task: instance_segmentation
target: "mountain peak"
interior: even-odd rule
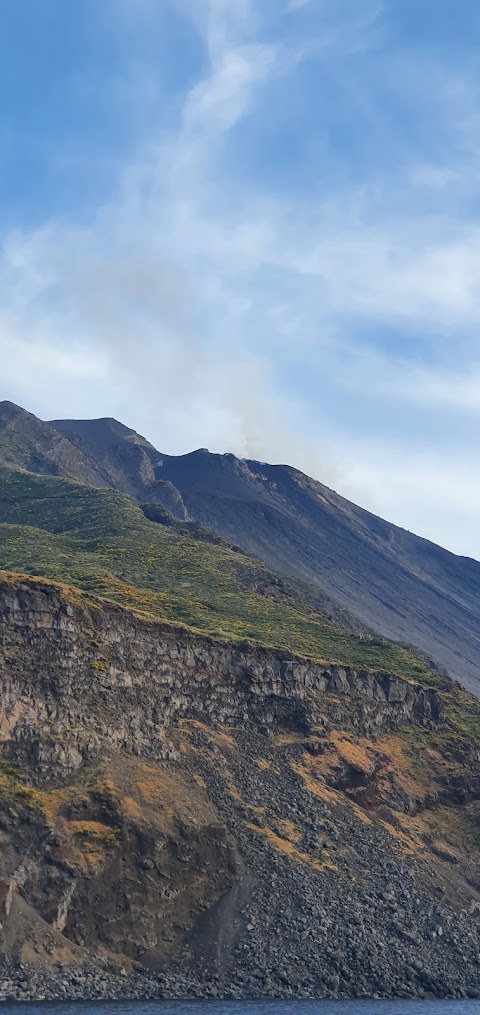
[[[2,422],[19,418],[24,417],[37,418],[32,416],[32,414],[28,412],[20,406],[13,402],[8,400],[2,400],[0,403],[0,420]]]
[[[269,569],[310,586],[356,617],[361,624],[385,637],[415,646],[428,654],[480,695],[478,668],[478,618],[480,607],[480,564],[462,559],[361,509],[289,465],[273,465],[201,448],[184,455],[173,456],[160,453],[143,437],[111,416],[87,420],[55,420],[45,424],[14,403],[0,402],[0,462],[38,474],[47,474],[76,480],[84,485],[114,489],[144,504],[158,504],[183,521],[187,518],[260,559]]]
[[[133,435],[137,432],[117,420],[113,417],[100,417],[98,418],[77,420],[73,419],[57,419],[49,421],[49,425],[61,432],[65,434],[74,433],[90,441],[90,443],[104,445],[114,440]]]

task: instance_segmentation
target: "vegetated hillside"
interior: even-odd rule
[[[308,662],[284,652],[247,644],[233,645],[168,624],[148,621],[76,590],[38,580],[0,575],[0,828],[0,958],[7,966],[0,997],[8,993],[12,967],[20,961],[22,983],[45,995],[125,993],[166,996],[480,996],[479,884],[480,702],[446,681],[440,690],[389,675]],[[60,981],[52,971],[61,960]]]
[[[475,692],[480,693],[480,564],[473,560],[461,558],[363,511],[320,484],[286,466],[271,466],[251,461],[241,462],[231,456],[218,456],[197,452],[183,458],[164,460],[163,473],[179,490],[189,515],[264,560],[269,567],[318,585],[330,596],[366,624],[390,638],[406,642],[426,651]]]
[[[198,521],[264,562],[272,570],[312,585],[359,619],[361,623],[391,639],[416,646],[443,665],[476,693],[480,693],[479,667],[480,651],[480,563],[456,556],[431,543],[386,522],[346,501],[328,488],[292,468],[236,459],[233,455],[213,455],[203,449],[177,458],[162,454],[139,435],[111,419],[85,421],[53,421],[47,426],[46,447],[55,447],[55,434],[81,455],[82,470],[97,468],[95,479],[78,474],[77,479],[122,490],[142,501],[164,505],[179,519]],[[26,428],[23,410],[17,410],[19,421],[8,430],[9,460],[33,471],[41,471],[33,456],[29,462],[25,450],[16,454],[15,426]],[[57,474],[72,477],[72,466],[55,453]]]
[[[316,658],[402,674],[412,679],[441,683],[442,679],[414,654],[381,638],[352,632],[331,621],[303,600],[289,584],[268,572],[261,563],[195,525],[177,522],[163,510],[153,505],[144,509],[163,522],[151,521],[136,501],[115,491],[88,487],[57,478],[34,475],[0,466],[0,567],[6,570],[41,576],[70,584],[128,606],[151,618],[165,618],[236,640],[248,638]]]

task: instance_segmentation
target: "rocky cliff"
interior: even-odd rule
[[[153,623],[63,586],[6,575],[0,583],[0,736],[1,949],[14,997],[36,989],[52,995],[94,993],[323,996],[380,994],[468,996],[480,995],[480,873],[478,859],[480,779],[477,702],[451,683],[432,674],[432,687],[398,675],[323,664],[245,643],[235,646],[173,625]]]
[[[96,757],[106,746],[153,758],[174,757],[171,733],[182,719],[199,719],[210,724],[245,725],[270,734],[280,723],[306,736],[323,725],[329,715],[353,722],[358,732],[377,734],[410,722],[439,722],[443,707],[437,691],[389,674],[316,663],[248,644],[233,646],[179,627],[143,622],[128,612],[60,590],[52,584],[30,580],[17,585],[0,583],[1,670],[2,678],[2,735],[14,760],[32,763],[42,776],[56,778],[60,769],[72,770]]]
[[[351,615],[357,623],[385,637],[417,648],[447,668],[449,673],[480,697],[478,626],[480,607],[480,563],[459,557],[352,504],[322,484],[289,466],[237,459],[233,454],[216,455],[202,449],[179,457],[161,453],[139,434],[114,419],[42,421],[10,402],[0,403],[0,462],[49,477],[63,477],[94,487],[118,490],[149,506],[165,508],[179,520],[199,523],[261,561],[274,573],[291,578],[306,599],[329,616]],[[24,563],[3,566],[19,571]]]

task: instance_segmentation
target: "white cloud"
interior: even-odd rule
[[[438,452],[442,436],[422,435],[426,411],[447,410],[463,420],[480,415],[480,362],[477,336],[480,322],[480,219],[467,211],[476,187],[475,82],[437,67],[420,94],[404,66],[412,61],[397,53],[389,72],[384,55],[374,66],[362,64],[372,40],[379,46],[379,5],[365,4],[351,27],[352,4],[343,4],[343,17],[332,17],[331,5],[289,4],[290,16],[317,16],[316,33],[291,45],[275,33],[274,5],[260,9],[246,0],[203,0],[194,5],[177,0],[177,7],[194,18],[208,57],[205,71],[184,96],[175,130],[155,128],[119,174],[117,194],[89,222],[51,221],[43,229],[6,236],[0,257],[2,392],[45,416],[112,414],[137,427],[166,452],[182,452],[196,445],[295,464],[378,511],[455,547],[480,554],[472,517],[480,502],[476,440]],[[333,145],[322,148],[321,185],[276,192],[240,175],[227,148],[231,134],[257,113],[268,90],[268,110],[294,87],[296,67],[315,58],[328,80],[341,65],[340,86],[371,132],[370,146],[390,140],[395,130],[379,108],[378,96],[403,81],[405,105],[416,103],[419,123],[452,142],[436,162],[426,142],[417,148],[394,136],[399,165],[375,163],[356,177],[340,169]],[[423,452],[414,457],[407,432],[401,442],[385,417],[385,445],[380,450],[367,424],[357,425],[377,398],[400,414],[415,414]],[[145,3],[142,10],[146,32],[157,5]],[[123,16],[136,17],[135,5],[122,1]],[[303,131],[313,131],[317,125],[306,121]],[[449,494],[440,494],[445,475]]]
[[[267,76],[274,64],[275,55],[273,47],[265,46],[243,46],[225,51],[210,77],[196,86],[190,93],[184,112],[184,127],[186,132],[195,138],[198,132],[203,142],[231,129],[248,110],[252,91],[255,85]]]

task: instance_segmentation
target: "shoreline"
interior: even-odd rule
[[[98,965],[89,964],[75,969],[65,969],[52,973],[25,966],[7,971],[0,977],[0,1011],[5,1003],[80,1002],[105,1001],[109,1002],[190,1001],[202,1000],[225,1001],[292,1001],[296,1000],[343,1001],[391,1000],[418,1001],[467,1001],[480,999],[480,991],[466,989],[449,993],[420,992],[415,994],[407,991],[399,993],[367,993],[363,991],[355,994],[328,991],[316,993],[287,986],[280,992],[276,989],[252,993],[250,986],[238,982],[220,983],[218,978],[212,977],[209,983],[203,982],[174,973],[166,974],[153,973],[123,974],[114,973],[107,968],[99,970]]]

